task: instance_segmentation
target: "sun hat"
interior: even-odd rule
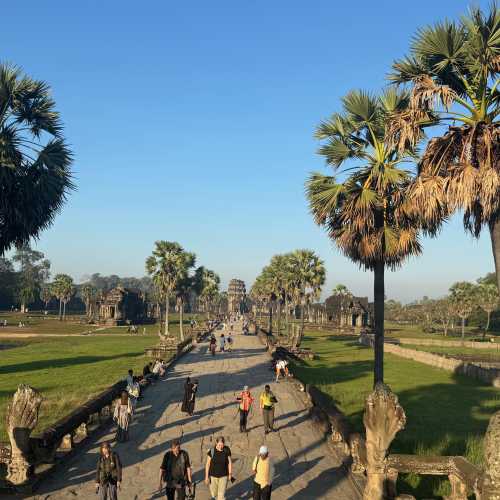
[[[259,450],[259,455],[267,455],[268,453],[268,447],[264,445],[262,445]]]

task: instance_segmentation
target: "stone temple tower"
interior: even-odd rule
[[[238,313],[243,311],[244,306],[244,302],[246,295],[246,289],[244,281],[237,279],[232,279],[229,284],[228,291],[228,313]]]

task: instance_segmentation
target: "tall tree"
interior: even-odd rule
[[[445,21],[420,29],[414,38],[410,50],[410,55],[394,63],[391,79],[397,85],[410,85],[411,99],[409,108],[393,115],[387,141],[403,150],[417,143],[420,138],[420,127],[422,123],[435,126],[437,134],[444,132],[429,141],[419,166],[419,174],[411,194],[417,208],[430,227],[439,226],[444,216],[457,209],[463,210],[464,229],[477,238],[485,226],[489,229],[495,263],[497,284],[500,289],[500,99],[498,74],[500,69],[500,15],[496,3],[492,3],[488,13],[474,8],[458,22]]]
[[[500,299],[497,285],[489,283],[482,283],[480,282],[477,286],[476,292],[477,294],[477,303],[480,308],[486,313],[487,319],[483,334],[483,338],[484,338],[489,329],[491,316],[491,313],[498,309],[500,304]]]
[[[179,312],[180,336],[180,340],[184,341],[183,317],[184,311],[184,304],[188,297],[189,293],[194,288],[194,279],[190,274],[191,269],[194,267],[196,261],[196,257],[194,253],[187,252],[183,252],[180,258],[179,265],[179,275],[175,289],[176,300]]]
[[[66,305],[71,299],[75,292],[74,284],[72,277],[66,274],[57,274],[54,279],[52,283],[51,288],[53,294],[59,301],[59,320],[66,320]]]
[[[90,283],[86,283],[81,286],[80,290],[80,294],[82,298],[85,305],[87,317],[92,317],[93,311],[93,305],[96,299],[97,295],[97,290]]]
[[[473,311],[474,309],[478,307],[477,294],[477,289],[472,283],[466,282],[457,282],[450,287],[450,299],[455,309],[456,314],[461,320],[461,328],[462,340],[465,336],[465,325],[466,321]]]
[[[50,276],[50,261],[46,259],[43,253],[32,249],[28,244],[19,247],[12,259],[19,267],[19,278],[20,276],[18,295],[21,307],[21,312],[25,312],[27,305],[33,302],[39,297],[41,289]]]
[[[195,270],[194,281],[194,289],[199,297],[199,301],[202,303],[205,313],[206,311],[209,318],[211,307],[219,292],[220,278],[214,271],[207,269],[202,265]]]
[[[48,306],[54,295],[53,294],[50,285],[45,285],[42,289],[40,293],[40,298],[43,302],[45,307],[45,310],[47,310]]]
[[[152,278],[154,285],[162,296],[165,303],[165,335],[169,335],[169,312],[170,300],[179,281],[183,275],[184,251],[181,245],[177,242],[161,241],[156,241],[152,255],[146,259],[146,271]]]
[[[388,147],[385,143],[386,129],[385,125],[388,117],[408,106],[408,95],[391,89],[376,97],[361,91],[352,91],[343,98],[343,113],[335,114],[317,128],[316,138],[326,141],[318,151],[338,174],[348,160],[350,167],[342,172],[344,179],[338,183],[335,177],[313,172],[305,185],[311,211],[317,224],[326,228],[329,235],[346,255],[361,266],[374,272],[374,312],[375,354],[374,383],[383,382],[385,268],[398,268],[409,255],[417,255],[422,251],[418,238],[419,222],[418,215],[409,209],[411,202],[405,193],[411,175],[400,165],[412,158],[413,153],[410,149],[401,151],[394,147]]]
[[[20,246],[28,244],[29,240],[51,225],[55,217],[62,207],[68,194],[73,188],[71,172],[71,153],[63,138],[63,128],[48,86],[45,82],[33,79],[22,74],[20,69],[12,65],[0,64],[0,167],[1,171],[0,184],[0,256],[13,245]]]

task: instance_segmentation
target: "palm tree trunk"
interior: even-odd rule
[[[281,299],[278,299],[277,306],[277,333],[279,337],[281,330]]]
[[[489,329],[490,322],[491,312],[490,310],[489,310],[485,312],[487,312],[487,321],[483,334],[483,339],[485,338],[486,334]]]
[[[268,335],[272,335],[272,327],[273,315],[272,306],[272,302],[270,299],[269,304],[269,320]]]
[[[492,250],[494,259],[496,275],[498,289],[500,290],[500,218],[496,218],[494,221],[490,221],[489,225],[491,241],[492,245]]]
[[[63,304],[63,319],[65,322],[66,318],[66,301],[64,301]]]
[[[183,321],[183,300],[184,299],[180,298],[179,303],[179,308],[180,328],[180,338],[181,342],[184,341]]]
[[[169,294],[167,294],[165,302],[165,335],[169,335]]]
[[[461,332],[462,340],[464,340],[465,336],[465,317],[462,317],[461,320]]]
[[[286,330],[286,334],[289,335],[289,306],[287,297],[285,295],[285,314]]]
[[[59,299],[59,321],[63,320],[62,319],[62,301],[63,300]]]
[[[301,331],[305,330],[304,329],[305,319],[305,307],[303,301],[301,304]]]
[[[375,336],[374,349],[374,355],[375,359],[374,366],[374,385],[380,382],[383,383],[384,377],[384,307],[385,285],[384,281],[385,267],[384,262],[379,262],[375,264],[374,275],[374,332]]]

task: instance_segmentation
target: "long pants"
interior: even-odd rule
[[[102,485],[102,483],[99,488],[99,500],[116,500],[118,499],[117,494],[117,485],[111,484],[107,483],[109,484]]]
[[[228,477],[226,476],[218,478],[211,476],[210,479],[210,488],[211,496],[217,500],[225,500],[225,494],[227,486]]]
[[[274,407],[270,409],[263,409],[263,417],[264,429],[267,433],[273,430],[274,420]]]
[[[266,487],[262,488],[259,484],[254,481],[253,486],[253,500],[269,500],[271,499],[271,495],[272,485],[267,485]]]
[[[167,486],[166,491],[166,496],[168,500],[185,500],[185,488],[168,488]]]
[[[242,432],[246,432],[247,426],[247,422],[249,410],[244,410],[240,409],[240,431]]]

